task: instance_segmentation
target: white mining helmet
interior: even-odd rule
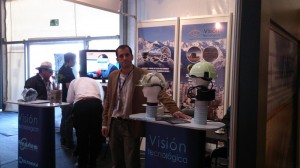
[[[23,101],[28,102],[28,101],[32,101],[36,100],[36,99],[38,95],[37,91],[35,89],[31,88],[25,88],[22,92],[22,94],[21,94],[23,97]]]
[[[191,67],[191,68],[189,72],[189,76],[192,78],[201,78],[208,81],[212,81],[211,80],[216,78],[217,77],[217,73],[215,68],[214,65],[208,62],[199,62],[195,64]]]
[[[160,86],[162,90],[164,89],[166,85],[164,76],[160,73],[149,73],[145,75],[144,75],[140,81],[140,85],[145,87]]]

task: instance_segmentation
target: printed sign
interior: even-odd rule
[[[146,157],[145,162],[146,168],[161,167],[187,168],[188,167],[204,167],[205,142],[205,131],[194,130],[165,125],[150,123],[146,123]]]
[[[18,168],[31,168],[42,167],[48,168],[55,167],[55,150],[54,117],[54,108],[48,108],[25,106],[19,105],[19,125],[18,131],[19,129],[18,144]]]

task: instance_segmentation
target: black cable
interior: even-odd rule
[[[189,88],[187,93],[187,97],[191,98],[195,98],[197,96],[194,92],[194,89],[200,90],[199,89],[203,92],[210,92],[212,90],[213,86],[213,82],[210,81],[211,85],[212,86],[208,89],[206,86],[200,85],[192,87]]]

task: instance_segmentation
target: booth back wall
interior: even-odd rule
[[[182,0],[178,0],[174,1],[170,0],[162,0],[158,1],[146,0],[137,1],[137,19],[138,23],[152,21],[164,21],[169,19],[180,18],[180,22],[182,22],[182,18],[210,18],[210,23],[213,17],[228,16],[232,15],[232,18],[235,18],[235,6],[236,2],[233,0],[187,0],[189,1]],[[223,99],[225,107],[221,108],[216,111],[221,111],[219,117],[222,118],[227,107],[227,105],[231,104],[230,97],[231,97],[230,92],[231,88],[229,88],[231,80],[229,75],[226,79],[228,82],[225,89],[225,93],[226,97],[225,100]],[[225,68],[229,71],[231,71],[231,53],[228,51],[233,51],[235,46],[230,44],[235,44],[231,37],[233,36],[230,32],[227,36],[229,45],[225,47],[228,52],[226,52],[226,63],[228,68]],[[176,51],[174,55],[175,65],[177,59],[179,62],[177,65],[181,64],[180,60],[181,54],[177,54]],[[179,98],[181,93],[177,93],[177,91],[175,91],[174,97],[177,99]],[[234,20],[231,20],[228,25],[229,26],[235,27]],[[178,100],[179,105],[181,106],[183,100]],[[181,46],[181,41],[178,41],[178,46]],[[179,67],[175,66],[174,68],[175,70]],[[223,75],[220,75],[219,81]],[[177,47],[177,43],[173,45]],[[136,57],[137,57],[139,53],[136,53]],[[174,76],[179,75],[181,74],[175,74]],[[173,90],[178,90],[176,88]],[[140,38],[140,35],[137,36]],[[177,80],[176,78],[173,79]]]
[[[227,15],[234,12],[235,8],[235,0],[175,0],[177,1],[171,0],[162,0],[158,1],[148,0],[139,0],[137,10],[138,8],[138,21],[145,20],[156,19],[176,17],[187,17],[200,16],[211,15],[209,16],[218,15]]]

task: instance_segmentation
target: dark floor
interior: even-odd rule
[[[18,113],[14,112],[0,112],[0,168],[17,168],[18,166]],[[71,168],[75,167],[76,158],[72,156],[72,150],[68,150],[61,147],[60,142],[59,126],[60,124],[60,108],[55,109],[55,121],[56,131],[55,135],[56,147],[56,168]],[[99,157],[98,162],[98,167],[105,168],[110,168],[112,167],[110,154],[109,149],[107,145],[103,144],[103,149]],[[224,160],[220,159],[219,158],[217,166],[214,162],[216,160],[212,160],[212,168],[217,168],[226,167],[228,166],[221,166],[220,162],[224,162]],[[142,168],[144,167],[144,153],[145,152],[141,151],[141,162]],[[225,163],[228,161],[225,159]],[[104,150],[107,149],[107,152]]]

